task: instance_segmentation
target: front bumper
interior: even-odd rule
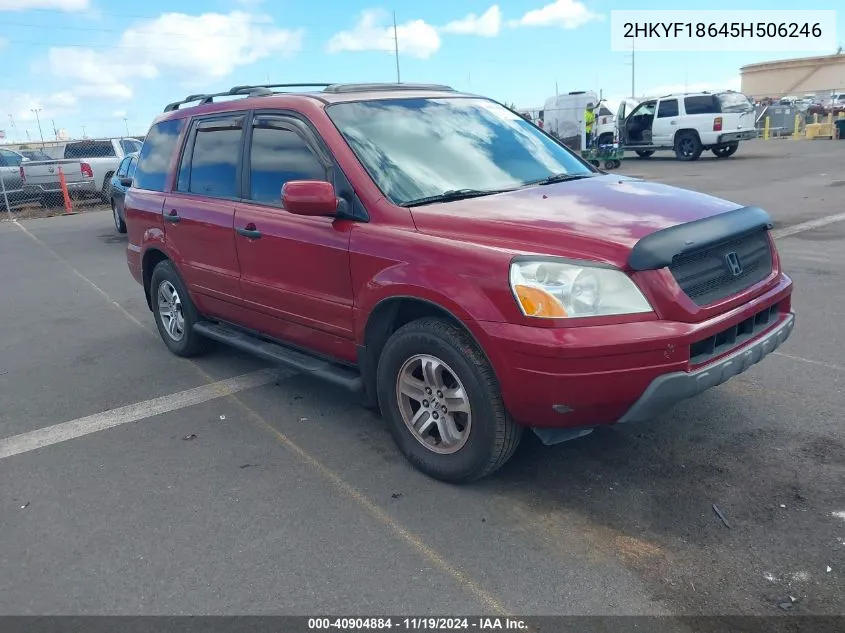
[[[695,371],[669,373],[654,379],[640,398],[619,421],[619,423],[638,422],[646,421],[654,418],[678,402],[697,395],[708,389],[721,384],[733,377],[744,372],[776,349],[787,340],[794,328],[795,318],[794,313],[789,313],[782,318],[780,322],[749,344],[713,363]]]
[[[720,134],[718,137],[718,143],[722,144],[747,140],[751,140],[757,137],[757,130],[744,130],[742,131]]]

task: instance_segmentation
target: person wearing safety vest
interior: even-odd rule
[[[595,119],[595,115],[593,111],[595,106],[591,101],[586,106],[584,117],[586,136],[586,147],[592,147],[592,132]]]

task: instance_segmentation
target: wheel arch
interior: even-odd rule
[[[435,301],[411,295],[397,295],[382,299],[373,307],[368,316],[363,331],[363,341],[358,347],[358,362],[367,395],[373,405],[377,404],[376,387],[376,373],[378,362],[385,345],[394,332],[408,323],[426,317],[436,317],[448,322],[467,334],[496,375],[495,365],[473,329],[450,309]]]
[[[162,249],[155,247],[150,247],[144,253],[142,259],[142,273],[143,287],[148,307],[152,312],[151,285],[151,280],[154,269],[161,261],[170,261],[177,273],[181,277],[178,270],[172,260]]]

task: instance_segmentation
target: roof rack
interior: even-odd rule
[[[189,95],[183,100],[171,103],[165,107],[164,112],[170,112],[179,109],[180,106],[196,101],[198,101],[197,105],[204,105],[213,102],[215,98],[230,96],[246,96],[250,97],[259,96],[266,96],[274,93],[272,88],[292,88],[315,87],[325,88],[333,84],[325,83],[287,83],[281,84],[243,85],[235,86],[227,91],[215,93],[203,94],[195,94]]]
[[[325,83],[286,83],[282,84],[238,85],[224,92],[204,94],[190,94],[183,100],[170,103],[164,108],[164,112],[169,112],[177,110],[182,106],[192,102],[199,102],[195,105],[202,105],[213,103],[215,98],[233,96],[244,96],[251,97],[278,94],[273,88],[298,88],[315,87],[322,88],[324,93],[337,94],[361,92],[402,90],[455,92],[450,86],[435,84],[374,83],[345,84],[337,83],[333,84]]]
[[[335,94],[376,91],[412,90],[415,91],[443,91],[454,92],[453,88],[449,86],[436,84],[391,83],[367,83],[351,84],[337,84],[331,85],[325,88],[323,92]]]

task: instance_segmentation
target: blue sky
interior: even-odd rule
[[[39,108],[45,139],[53,136],[53,125],[75,137],[113,134],[144,134],[152,118],[169,102],[192,92],[225,90],[236,84],[274,82],[393,81],[396,77],[392,35],[392,11],[397,12],[401,80],[444,83],[524,107],[540,104],[558,88],[562,91],[593,89],[611,97],[629,95],[631,80],[630,55],[610,50],[610,11],[617,9],[759,9],[762,20],[770,9],[793,9],[797,4],[783,0],[714,1],[679,6],[677,2],[616,0],[429,0],[425,3],[400,0],[155,0],[118,3],[101,0],[0,0],[0,127],[9,139],[39,138],[32,108]],[[787,52],[639,53],[636,58],[636,90],[638,94],[688,89],[739,88],[739,66],[749,63],[796,56],[801,53]],[[845,11],[839,11],[836,24],[839,42],[845,42]],[[836,9],[839,1],[815,0],[812,9]]]

